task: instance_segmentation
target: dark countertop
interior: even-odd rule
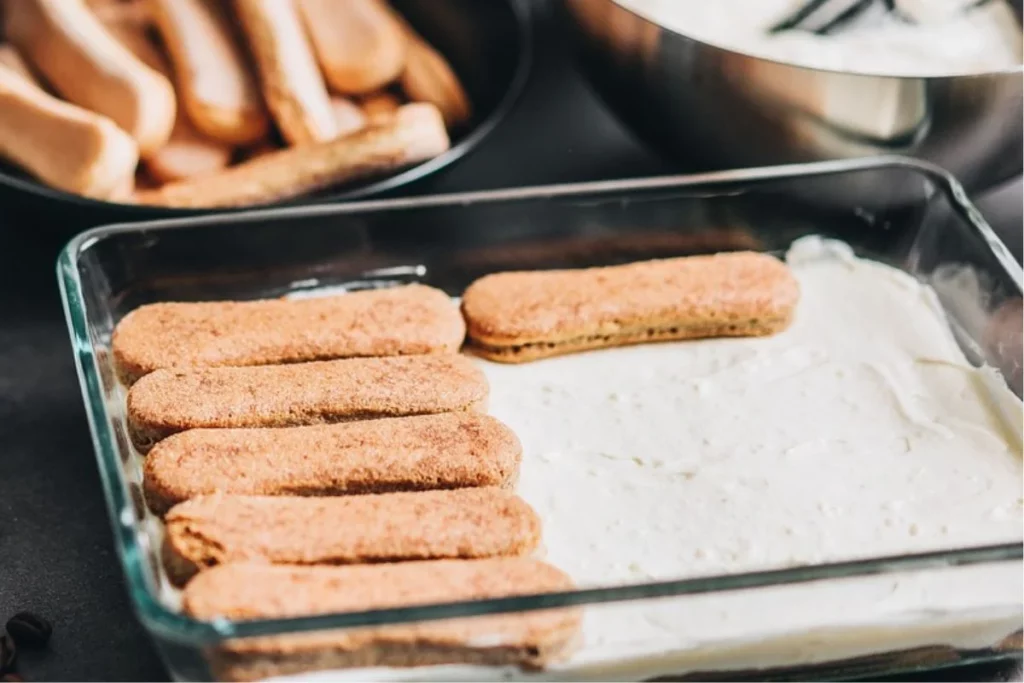
[[[28,680],[165,680],[166,673],[155,651],[130,610],[107,519],[54,276],[55,256],[68,235],[15,215],[10,206],[0,203],[0,620],[23,608],[36,611],[55,621],[56,630],[49,652],[21,657],[21,674]],[[595,100],[552,41],[543,41],[531,84],[518,110],[478,151],[449,172],[412,189],[415,194],[660,174],[673,169],[639,146]],[[982,205],[988,217],[1012,237],[1007,240],[1020,259],[1022,190],[1019,180]],[[929,674],[920,680],[1020,680],[1014,664],[960,668],[944,674]]]

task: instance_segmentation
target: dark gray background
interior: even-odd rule
[[[0,203],[0,620],[21,609],[35,610],[55,621],[56,631],[48,653],[23,655],[21,673],[28,680],[162,680],[167,676],[151,644],[131,614],[113,547],[56,287],[53,261],[67,234],[61,227],[18,215],[10,203]],[[580,81],[545,23],[531,85],[516,112],[477,152],[446,174],[418,185],[407,193],[418,194],[660,174],[676,170],[639,146],[612,118]],[[982,199],[982,208],[1020,258],[1022,189],[1019,180]],[[1014,664],[957,669],[941,676],[945,680],[1014,680]],[[941,680],[934,673],[922,680]]]

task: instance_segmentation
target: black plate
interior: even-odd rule
[[[532,55],[532,37],[528,3],[523,0],[394,0],[395,5],[428,41],[446,56],[459,76],[473,103],[475,120],[465,131],[454,131],[452,148],[440,156],[390,176],[323,191],[278,204],[308,204],[368,197],[386,193],[440,171],[469,153],[500,123],[516,103],[528,77]],[[36,181],[10,166],[0,166],[0,206],[4,212],[30,213],[48,221],[59,221],[63,230],[108,223],[207,213],[211,210],[183,209],[115,203],[91,199],[57,190]]]

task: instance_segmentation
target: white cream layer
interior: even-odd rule
[[[891,267],[855,258],[846,246],[810,237],[795,244],[787,257],[802,286],[802,297],[793,327],[774,337],[683,342],[603,350],[513,366],[481,362],[491,384],[490,412],[517,432],[525,449],[519,492],[542,516],[546,559],[570,573],[582,588],[734,573],[1022,540],[1022,405],[991,370],[971,368],[954,342],[932,290]],[[570,663],[546,674],[549,678],[621,679],[697,669],[792,665],[930,644],[986,647],[1021,625],[1020,563],[1006,564],[587,608],[582,648]],[[468,667],[441,667],[434,670],[327,672],[316,677],[407,680],[484,680],[511,673]]]

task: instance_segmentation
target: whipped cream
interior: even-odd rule
[[[746,572],[896,554],[1022,541],[1022,404],[992,370],[969,365],[952,336],[934,291],[901,271],[856,257],[844,244],[808,237],[794,244],[786,257],[801,285],[802,297],[793,327],[775,337],[692,341],[602,350],[513,366],[480,361],[491,384],[490,412],[513,428],[524,445],[519,492],[542,517],[546,559],[569,573],[582,588]],[[586,607],[582,646],[570,662],[538,674],[463,666],[307,674],[303,679],[476,680],[515,678],[567,680],[630,680],[685,671],[797,665],[929,645],[988,647],[1021,626],[1022,591],[1019,562]]]
[[[902,76],[934,76],[976,73],[1009,69],[1021,65],[1022,43],[1021,28],[1006,0],[994,0],[974,9],[966,0],[903,0],[897,4],[903,14],[913,19],[913,24],[882,15],[878,20],[859,23],[830,36],[818,36],[805,31],[794,30],[772,35],[767,30],[807,0],[616,0],[619,4],[667,28],[717,46],[760,57],[807,67],[866,74]]]

